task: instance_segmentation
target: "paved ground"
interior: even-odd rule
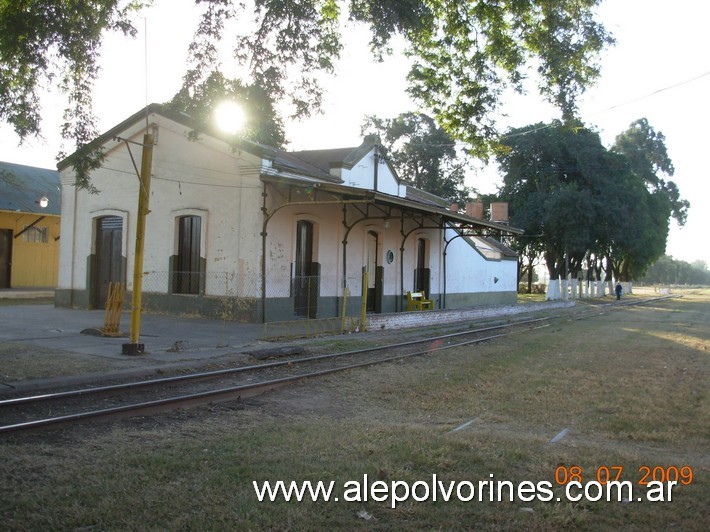
[[[12,341],[65,351],[109,357],[126,358],[122,353],[122,345],[129,342],[130,316],[127,312],[123,314],[120,328],[127,336],[115,338],[99,336],[95,331],[104,324],[104,310],[83,310],[56,308],[50,305],[30,305],[0,306],[0,340]],[[143,314],[141,318],[141,329],[140,342],[145,344],[146,354],[140,357],[160,361],[176,361],[212,357],[231,352],[238,348],[258,343],[263,331],[263,325],[192,318]]]
[[[138,356],[124,355],[122,345],[129,342],[130,313],[123,313],[120,329],[126,336],[116,338],[99,336],[96,330],[104,325],[104,311],[57,308],[50,304],[17,304],[0,307],[0,342],[13,342],[30,349],[36,347],[40,354],[32,353],[32,358],[47,357],[47,363],[62,365],[66,359],[64,374],[56,378],[22,379],[0,379],[0,394],[9,387],[15,392],[52,386],[56,380],[63,384],[99,381],[121,376],[141,375],[232,360],[241,353],[273,346],[273,342],[260,341],[264,325],[214,320],[145,314],[141,316],[141,333],[139,342],[144,344],[146,353]],[[0,365],[18,363],[16,358],[7,360],[0,359]],[[0,366],[0,376],[13,373]],[[86,371],[82,369],[81,360],[87,360]],[[96,367],[106,367],[106,371],[97,371]]]

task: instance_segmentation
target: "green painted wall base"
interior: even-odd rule
[[[253,323],[261,323],[261,299],[231,298],[197,295],[143,293],[143,310],[178,315],[195,315],[207,318]],[[460,309],[492,305],[511,305],[517,303],[517,292],[494,292],[470,294],[446,294],[445,301],[446,309]],[[294,312],[294,298],[273,298],[266,301],[266,322],[296,320]],[[89,293],[85,290],[55,289],[55,306],[69,308],[91,308]],[[343,302],[341,297],[318,297],[317,318],[337,317],[341,315]],[[406,310],[406,302],[397,296],[382,296],[382,313],[393,313]],[[360,296],[350,296],[347,301],[346,316],[360,316],[363,301]],[[441,309],[442,296],[438,294],[431,294],[435,309]],[[129,291],[126,295],[124,310],[131,310],[131,295]]]
[[[466,308],[489,305],[513,304],[517,303],[517,291],[508,291],[506,292],[488,292],[478,293],[456,294],[447,294],[445,297],[445,308],[450,309],[457,309]]]

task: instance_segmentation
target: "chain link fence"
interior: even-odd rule
[[[261,284],[259,275],[255,273],[237,272],[192,272],[170,271],[150,271],[143,274],[143,292],[159,294],[194,294],[217,297],[250,298],[261,298]]]

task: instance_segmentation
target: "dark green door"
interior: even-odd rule
[[[314,271],[313,260],[313,223],[301,220],[297,222],[296,249],[294,280],[294,312],[296,316],[314,318],[317,314],[317,279]]]
[[[13,234],[12,230],[4,229],[0,229],[0,288],[10,288],[11,278],[11,264],[12,248]]]
[[[108,216],[97,219],[96,244],[96,261],[97,269],[93,294],[93,304],[95,308],[104,308],[108,294],[109,282],[123,282],[124,278],[122,254],[122,218],[117,216]]]

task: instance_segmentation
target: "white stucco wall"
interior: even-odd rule
[[[457,238],[452,240],[447,249],[446,264],[446,292],[450,294],[457,293],[496,292],[517,292],[517,260],[504,260],[488,259],[471,246],[465,238]],[[452,230],[447,230],[447,239],[453,238],[455,234]]]
[[[345,185],[368,190],[374,190],[374,170],[375,158],[373,149],[356,164],[350,169],[342,169],[341,176]],[[377,191],[383,193],[398,196],[400,191],[400,185],[394,173],[388,164],[383,161],[378,165],[377,174]]]
[[[225,143],[207,137],[198,142],[187,141],[185,128],[159,115],[152,115],[152,123],[157,126],[157,141],[153,150],[150,210],[146,223],[143,272],[152,272],[144,278],[144,290],[151,291],[159,285],[161,290],[168,291],[169,256],[176,254],[176,217],[184,215],[201,215],[202,240],[200,254],[206,261],[206,273],[224,279],[223,274],[240,270],[256,277],[261,253],[261,220],[260,211],[262,186],[259,180],[260,158],[244,152],[233,154]],[[107,147],[107,157],[103,167],[92,174],[92,182],[100,193],[96,194],[75,190],[73,169],[67,168],[61,172],[62,188],[62,237],[60,249],[60,272],[58,288],[86,290],[87,268],[86,258],[93,252],[95,218],[110,214],[124,217],[123,238],[123,254],[127,259],[127,288],[131,290],[139,182],[125,143],[112,141]],[[120,135],[135,142],[143,142],[143,126],[138,125]],[[136,164],[140,167],[142,148],[132,143],[131,148]],[[224,283],[216,283],[215,290],[222,291]]]

